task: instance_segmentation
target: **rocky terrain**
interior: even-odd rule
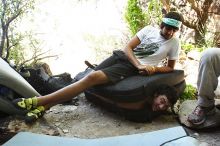
[[[99,107],[88,101],[84,96],[84,94],[82,94],[73,100],[73,102],[65,105],[60,104],[60,105],[55,106],[48,111],[46,113],[43,118],[42,118],[35,123],[30,125],[25,124],[21,117],[8,117],[1,120],[1,128],[6,129],[13,133],[16,133],[20,131],[27,131],[36,133],[40,133],[50,135],[56,135],[64,137],[92,138],[108,137],[113,136],[126,135],[153,131],[167,128],[172,127],[179,126],[180,124],[172,114],[162,116],[156,119],[150,123],[137,123],[125,120],[123,117],[107,111]],[[178,67],[184,68],[186,76],[186,82],[191,84],[195,86],[196,84],[198,61],[197,56],[200,54],[196,53],[191,56],[186,56],[182,55]],[[210,145],[214,146],[220,145],[220,129],[216,128],[204,131],[197,131],[186,128],[188,132],[192,135],[196,136],[200,141],[202,145]],[[217,93],[219,92],[217,88]]]

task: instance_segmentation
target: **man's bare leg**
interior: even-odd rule
[[[64,88],[50,94],[43,96],[38,97],[38,106],[42,106],[40,105],[47,106],[44,108],[49,108],[52,106],[62,102],[67,101],[76,96],[85,90],[95,85],[104,84],[104,83],[108,83],[109,81],[108,77],[101,71],[94,71],[79,81],[72,84]]]

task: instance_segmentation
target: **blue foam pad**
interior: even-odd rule
[[[184,129],[180,126],[177,127],[175,127],[156,131],[152,132],[136,134],[131,135],[119,136],[103,138],[91,139],[70,138],[54,136],[50,136],[46,135],[38,134],[27,132],[21,132],[16,135],[2,146],[144,146],[148,145],[153,146],[158,146],[165,142],[176,139],[180,137],[187,136],[187,134]]]

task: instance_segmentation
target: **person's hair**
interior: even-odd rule
[[[175,11],[170,11],[172,12],[167,12],[169,13],[165,14],[164,18],[169,18],[177,20],[182,22],[183,20],[183,16],[179,13]],[[173,28],[178,30],[180,28],[173,26],[169,25],[163,22],[161,24],[161,28],[165,27],[164,26]]]
[[[154,95],[165,95],[170,103],[172,108],[173,105],[174,106],[175,103],[177,102],[178,98],[177,92],[175,88],[171,86],[164,84],[160,84],[162,85],[159,85],[155,88],[154,93]]]

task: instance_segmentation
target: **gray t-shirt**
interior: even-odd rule
[[[162,60],[168,57],[168,60],[177,60],[180,48],[180,43],[178,38],[174,36],[170,39],[168,40],[161,36],[160,32],[161,30],[157,28],[150,26],[146,26],[137,33],[136,36],[140,39],[141,43],[134,49],[134,53],[136,57],[141,64],[157,66]]]

